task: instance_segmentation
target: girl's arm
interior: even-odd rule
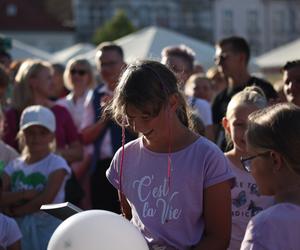
[[[11,245],[7,247],[7,250],[21,250],[21,241],[19,240],[15,242]]]
[[[225,181],[207,188],[204,191],[204,212],[205,228],[203,237],[201,241],[192,249],[199,250],[205,249],[216,250],[227,249],[229,245],[230,241],[231,229],[231,181]]]
[[[8,175],[4,172],[2,176],[3,186],[3,190],[1,204],[4,207],[8,206],[15,205],[18,203],[24,202],[24,201],[33,199],[33,198],[39,194],[39,191],[33,190],[35,189],[27,190],[23,190],[14,192],[8,191],[11,189],[10,186],[10,176]]]
[[[47,184],[44,190],[37,196],[23,205],[13,208],[12,213],[12,215],[16,217],[19,216],[23,216],[23,215],[32,213],[40,210],[41,205],[45,204],[52,203],[60,188],[63,183],[65,177],[67,173],[65,169],[59,169],[50,174],[48,178]]]
[[[119,198],[121,205],[120,203],[121,207],[121,210],[122,214],[126,219],[131,220],[132,216],[131,208],[124,194],[119,191],[118,192]]]

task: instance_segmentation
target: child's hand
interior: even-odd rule
[[[29,189],[31,190],[24,190],[23,193],[23,199],[26,200],[31,200],[37,196],[37,195],[41,192],[34,189]]]

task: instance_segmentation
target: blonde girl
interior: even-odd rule
[[[64,186],[71,172],[65,160],[61,157],[52,153],[52,146],[55,139],[55,132],[56,126],[55,117],[51,110],[45,107],[38,105],[27,107],[22,113],[20,121],[20,131],[17,135],[22,148],[22,152],[21,156],[10,162],[4,170],[3,179],[3,190],[4,190],[2,202],[5,207],[8,214],[16,219],[23,235],[22,242],[22,250],[46,250],[48,242],[52,234],[61,221],[39,210],[42,204],[63,202],[65,198]]]
[[[248,221],[255,215],[262,210],[268,207],[273,203],[273,199],[269,197],[261,196],[257,189],[256,183],[252,176],[244,169],[240,161],[240,157],[248,155],[244,136],[247,125],[248,115],[257,110],[267,106],[267,101],[261,89],[257,87],[247,87],[242,91],[233,96],[228,105],[226,115],[223,119],[223,125],[226,132],[228,141],[231,141],[233,148],[224,155],[229,159],[231,167],[236,176],[236,186],[231,190],[232,202],[232,230],[229,250],[239,249],[245,232]]]

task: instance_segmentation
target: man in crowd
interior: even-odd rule
[[[121,145],[122,139],[122,129],[110,119],[101,119],[102,113],[102,109],[106,102],[110,100],[113,96],[113,92],[117,85],[119,77],[126,66],[124,59],[123,51],[121,47],[111,42],[106,42],[100,44],[97,48],[95,57],[97,69],[103,82],[95,89],[92,96],[87,101],[82,127],[82,139],[85,144],[94,143],[94,152],[92,168],[91,185],[91,200],[93,208],[108,210],[113,212],[120,213],[120,204],[119,206],[117,191],[108,181],[105,174],[114,154]],[[126,131],[125,139],[128,141],[136,137],[128,131]]]
[[[250,49],[246,40],[241,37],[233,36],[220,40],[216,45],[215,62],[219,69],[228,80],[228,87],[218,94],[214,100],[212,107],[213,121],[215,128],[215,141],[224,151],[225,148],[224,132],[221,125],[222,118],[224,117],[229,102],[233,95],[242,90],[247,86],[257,86],[261,88],[270,102],[275,101],[278,97],[277,93],[269,82],[266,81],[257,77],[251,76],[248,70],[248,65],[250,58]]]

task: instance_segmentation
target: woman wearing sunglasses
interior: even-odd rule
[[[229,160],[231,168],[235,174],[236,178],[236,186],[231,190],[232,202],[232,225],[231,240],[229,250],[239,250],[241,245],[247,225],[252,216],[256,215],[257,213],[273,204],[273,199],[265,196],[261,196],[257,189],[257,186],[255,181],[251,174],[244,170],[243,166],[240,161],[240,157],[248,155],[244,136],[247,124],[248,115],[255,111],[267,106],[267,100],[260,88],[251,86],[233,96],[227,108],[226,116],[223,119],[223,125],[226,132],[227,138],[232,144],[232,149],[225,154]]]
[[[64,83],[67,88],[70,92],[67,96],[57,101],[57,103],[67,108],[70,113],[79,132],[81,131],[82,127],[83,116],[87,99],[92,97],[92,90],[95,85],[95,78],[92,67],[88,60],[81,58],[74,58],[68,61],[64,74]],[[85,196],[81,200],[79,205],[83,208],[87,209],[91,208],[89,197],[89,180],[88,171],[91,163],[93,151],[93,145],[87,145],[83,147],[84,151],[83,156],[83,160],[76,162],[72,163],[72,168],[79,182],[85,193]]]
[[[251,172],[256,181],[259,190],[261,194],[275,197],[276,204],[261,212],[249,221],[241,249],[283,249],[295,250],[300,248],[300,239],[299,235],[300,229],[300,136],[300,108],[288,103],[281,103],[258,111],[250,115],[246,135],[247,149],[251,156],[242,160],[246,170]]]

